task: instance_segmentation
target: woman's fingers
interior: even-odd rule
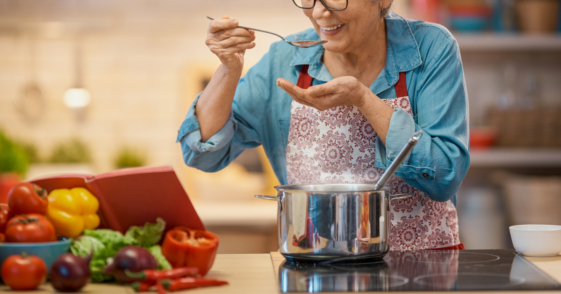
[[[223,30],[236,28],[237,27],[239,23],[238,21],[234,19],[229,18],[227,19],[222,19],[212,20],[209,25],[209,33],[215,33]]]
[[[311,98],[318,98],[328,96],[336,93],[337,92],[337,88],[332,85],[328,83],[320,85],[312,86],[307,89],[307,95]]]
[[[227,29],[219,31],[215,33],[212,33],[212,37],[217,40],[220,41],[225,40],[232,37],[250,37],[255,36],[255,32],[242,28],[229,28],[231,29]]]
[[[303,96],[304,95],[306,90],[303,89],[295,85],[289,81],[282,78],[278,78],[277,81],[277,85],[284,89],[285,91],[289,91],[299,96]]]
[[[227,48],[215,47],[210,47],[211,52],[219,56],[227,55],[236,53],[240,52],[244,50],[251,49],[255,47],[255,42],[250,42],[252,43],[245,43],[237,44]]]
[[[301,88],[296,85],[292,84],[290,81],[280,78],[278,79],[277,80],[277,85],[283,89],[285,91],[297,102],[304,105],[312,107],[316,107],[312,102],[307,100],[305,96],[305,94],[306,90]]]
[[[316,108],[321,111],[340,105],[338,104],[339,91],[336,84],[330,84],[328,83],[310,87],[307,89],[303,89],[293,84],[289,81],[279,78],[277,81],[277,85],[287,92],[293,99],[301,104]]]
[[[211,44],[222,48],[227,48],[238,45],[239,44],[250,43],[254,41],[256,39],[253,37],[233,37],[220,41],[211,41]]]

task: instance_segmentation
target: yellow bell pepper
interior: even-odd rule
[[[86,229],[94,229],[98,227],[100,222],[99,216],[96,213],[99,207],[99,202],[86,188],[74,188],[72,189],[57,189],[52,191],[48,197],[49,203],[47,211],[47,217],[53,225],[58,235],[65,237],[75,237],[79,235]]]

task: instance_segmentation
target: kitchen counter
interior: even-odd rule
[[[278,267],[285,259],[277,251],[270,254],[219,254],[212,269],[206,277],[229,281],[229,285],[225,286],[195,289],[182,292],[184,293],[204,293],[208,294],[215,293],[242,293],[246,294],[253,293],[279,293],[280,291],[278,284]],[[555,279],[561,283],[561,256],[556,257],[544,258],[528,258],[532,263]],[[104,284],[89,284],[82,291],[82,293],[135,293],[131,288],[123,286]],[[16,292],[21,293],[37,294],[40,293],[54,293],[53,288],[48,284],[44,284],[38,291],[26,292]],[[514,293],[519,294],[525,291],[498,292],[500,291],[480,291],[479,293]],[[7,286],[0,286],[0,291],[7,291]],[[452,292],[455,293],[474,293],[472,292]],[[547,293],[561,293],[561,291],[550,292]]]

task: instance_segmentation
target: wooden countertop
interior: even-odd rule
[[[270,254],[221,254],[217,255],[214,266],[206,277],[229,281],[229,285],[216,287],[194,289],[186,291],[172,293],[190,293],[194,294],[201,293],[209,294],[216,293],[241,293],[245,294],[258,293],[279,293],[278,276],[278,269],[284,258],[277,251]],[[561,283],[561,256],[556,257],[544,258],[526,258],[539,268]],[[130,287],[106,284],[89,284],[83,289],[81,293],[135,293]],[[23,294],[55,293],[53,288],[48,284],[43,284],[38,291],[26,292],[16,292]],[[478,293],[487,293],[491,294],[504,293],[520,294],[524,291],[501,292],[497,291],[482,291]],[[0,293],[9,289],[5,286],[0,286]],[[550,293],[561,293],[561,291],[547,292]],[[474,293],[472,292],[453,292],[456,293]]]

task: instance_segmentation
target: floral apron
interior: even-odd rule
[[[286,151],[288,184],[319,183],[376,183],[385,170],[374,166],[375,158],[377,134],[368,121],[355,106],[341,106],[322,111],[292,101],[290,126]],[[414,196],[403,199],[397,199],[390,202],[390,250],[455,249],[463,249],[463,245],[459,240],[457,217],[455,206],[450,200],[446,202],[437,202],[432,200],[423,192],[407,184],[399,177],[393,176],[388,183],[391,195],[406,193]],[[395,86],[397,98],[382,100],[393,108],[400,108],[413,115],[407,91],[405,73],[400,73],[398,82]],[[313,78],[307,74],[308,66],[304,65],[300,74],[297,85],[305,89],[311,86]]]

